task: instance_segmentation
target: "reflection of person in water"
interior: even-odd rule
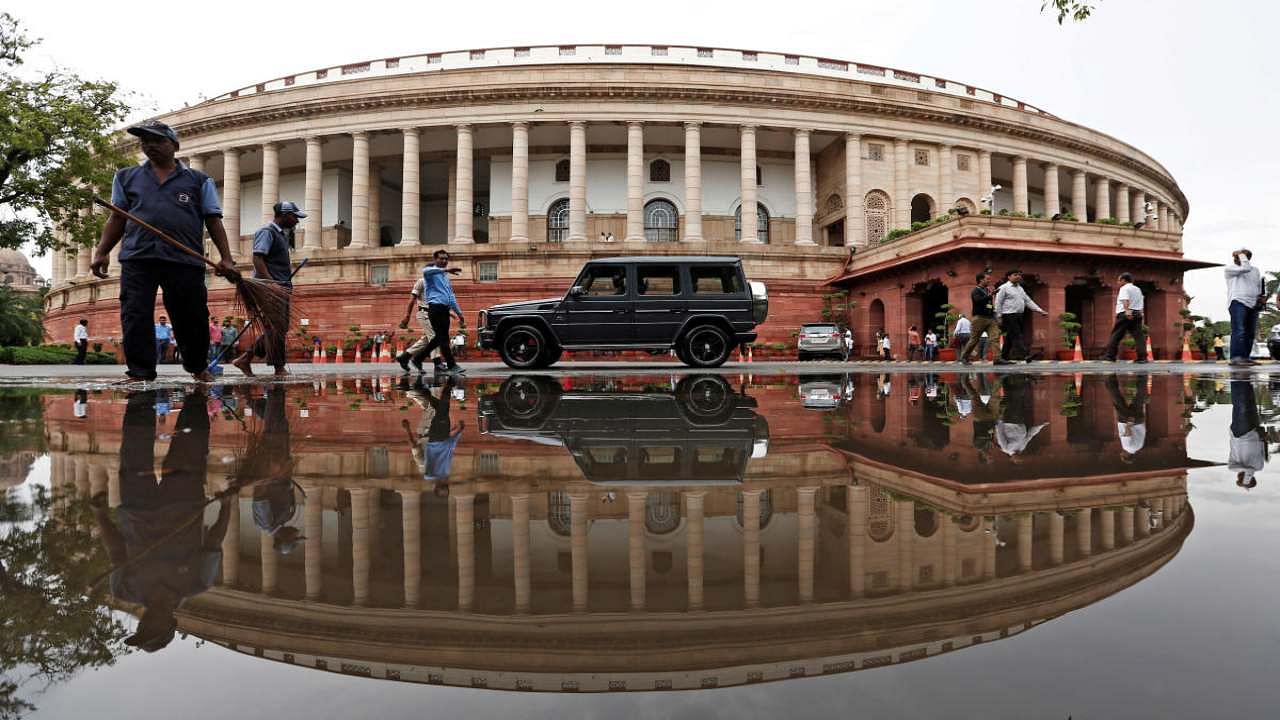
[[[88,392],[83,389],[79,389],[74,392],[73,411],[74,417],[78,419],[85,419],[87,416],[87,408]]]
[[[434,483],[433,493],[438,496],[448,496],[448,479],[455,450],[465,425],[462,421],[452,423],[450,417],[451,392],[454,386],[454,380],[449,378],[439,385],[426,385],[420,377],[407,395],[424,411],[415,434],[408,420],[401,421],[412,448],[413,455],[422,470],[424,480]]]
[[[197,392],[186,396],[158,479],[153,465],[156,435],[155,394],[138,392],[127,399],[120,449],[120,504],[116,511],[118,526],[110,519],[105,492],[94,497],[92,503],[100,535],[115,569],[110,575],[111,594],[119,599],[144,606],[136,631],[125,643],[151,653],[166,647],[173,638],[177,624],[174,613],[184,600],[207,590],[214,584],[221,559],[220,547],[232,509],[232,496],[222,499],[217,520],[207,529],[201,519],[206,502],[204,491],[209,440],[209,425],[205,396]]]
[[[1048,423],[1030,425],[1032,399],[1030,389],[1030,379],[1027,375],[1011,374],[1004,377],[1001,384],[1006,394],[1000,416],[995,429],[996,440],[1002,451],[1009,455],[1011,461],[1016,464],[1021,464],[1025,451],[1032,440]]]
[[[995,429],[1001,410],[1001,401],[988,384],[988,378],[984,375],[967,374],[960,377],[961,392],[957,399],[958,408],[963,397],[973,417],[973,446],[978,452],[978,460],[985,464],[990,462],[989,452],[995,438]]]
[[[1133,401],[1129,402],[1119,384],[1118,375],[1112,374],[1106,377],[1106,385],[1112,400],[1117,415],[1117,432],[1122,449],[1121,460],[1126,463],[1132,463],[1137,455],[1144,447],[1147,429],[1145,411],[1148,400],[1145,380],[1140,377],[1136,383],[1136,392]]]
[[[292,552],[304,538],[299,528],[290,524],[298,516],[293,478],[288,419],[286,413],[286,395],[282,387],[267,388],[263,398],[253,402],[255,412],[263,421],[262,433],[254,438],[237,477],[239,483],[253,486],[252,506],[255,525],[272,536],[274,550],[282,555]]]
[[[1263,469],[1269,459],[1267,445],[1252,384],[1245,380],[1231,380],[1230,385],[1232,405],[1232,418],[1230,429],[1228,468],[1237,472],[1236,485],[1249,490],[1257,485],[1255,474]]]

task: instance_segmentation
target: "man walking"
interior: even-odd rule
[[[1148,400],[1145,380],[1140,377],[1137,382],[1134,400],[1129,402],[1120,386],[1118,376],[1113,374],[1106,377],[1106,386],[1110,395],[1117,418],[1117,434],[1121,448],[1121,461],[1127,464],[1133,463],[1137,455],[1144,447],[1147,432],[1146,423],[1146,407]]]
[[[1235,366],[1249,366],[1258,364],[1251,359],[1253,344],[1255,340],[1258,316],[1266,301],[1266,295],[1260,272],[1251,264],[1252,252],[1243,248],[1232,252],[1232,263],[1225,266],[1224,272],[1227,283],[1231,328],[1229,364]]]
[[[1116,361],[1119,346],[1125,335],[1130,334],[1134,338],[1137,357],[1135,363],[1147,363],[1145,337],[1143,325],[1144,297],[1139,288],[1133,283],[1131,273],[1125,272],[1119,276],[1120,285],[1116,301],[1116,318],[1106,350],[1105,359],[1111,362]]]
[[[448,268],[449,253],[442,249],[433,252],[433,264],[423,268],[424,287],[428,310],[427,315],[434,335],[423,349],[413,356],[416,363],[420,365],[423,358],[438,348],[443,356],[445,364],[445,372],[456,374],[463,372],[456,363],[450,345],[450,314],[457,317],[460,328],[465,328],[465,322],[448,278],[449,274],[458,275],[462,271],[457,268]]]
[[[987,332],[995,333],[999,331],[996,323],[992,288],[991,273],[983,271],[975,276],[976,284],[971,292],[972,316],[969,338],[960,351],[960,361],[966,365],[971,364],[970,355]],[[985,360],[985,344],[978,356]]]
[[[177,250],[141,226],[114,213],[107,219],[90,266],[95,277],[107,278],[112,249],[123,240],[119,258],[122,267],[119,298],[127,379],[148,381],[156,378],[156,354],[158,343],[151,328],[157,290],[162,288],[165,308],[175,321],[174,330],[185,369],[199,382],[210,382],[215,378],[205,369],[209,338],[205,322],[208,314],[207,291],[202,261]],[[221,258],[215,273],[232,281],[239,279],[222,222],[222,211],[214,181],[203,173],[191,169],[174,159],[179,146],[177,134],[168,126],[155,120],[128,128],[129,133],[139,138],[147,162],[117,171],[113,181],[112,202],[159,229],[200,255],[204,254],[203,234],[206,228]]]
[[[292,267],[289,250],[289,236],[301,217],[305,219],[306,215],[293,201],[277,202],[273,207],[273,220],[255,233],[253,244],[254,277],[273,281],[291,292]],[[264,325],[262,333],[254,344],[231,363],[248,376],[252,376],[251,362],[254,356],[265,357],[267,364],[272,366],[276,377],[286,376],[285,338],[283,334],[272,331]],[[288,311],[287,306],[281,310],[283,322],[277,324],[282,327],[287,324]]]
[[[1021,285],[1023,274],[1017,269],[1010,271],[1007,282],[1002,285],[997,292],[994,304],[1001,331],[1006,337],[1006,341],[995,364],[1000,365],[1011,364],[1015,355],[1029,363],[1035,359],[1035,354],[1030,353],[1023,340],[1025,311],[1029,309],[1044,316],[1049,314],[1032,300]]]
[[[959,350],[967,346],[971,336],[971,323],[967,316],[960,314],[952,333],[952,341],[951,346]]]
[[[410,313],[416,311],[416,319],[424,334],[417,339],[404,351],[396,359],[405,372],[409,372],[409,364],[412,359],[419,373],[423,372],[422,362],[419,353],[435,337],[428,316],[428,306],[425,297],[425,277],[419,277],[412,288],[409,301],[400,324],[401,329],[408,329]],[[437,372],[443,372],[445,368],[440,358],[439,349],[431,350],[430,356]]]
[[[74,362],[77,365],[84,365],[89,342],[89,338],[87,330],[87,319],[81,318],[75,327],[73,337],[76,350],[76,356]]]

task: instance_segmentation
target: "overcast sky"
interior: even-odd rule
[[[242,86],[304,70],[376,58],[474,47],[575,43],[665,43],[777,50],[891,66],[963,81],[1019,98],[1068,120],[1108,133],[1149,153],[1171,172],[1192,204],[1185,230],[1185,255],[1223,263],[1234,247],[1250,246],[1264,269],[1280,269],[1280,212],[1272,205],[1280,188],[1276,31],[1280,24],[1280,4],[1247,0],[1101,0],[1094,16],[1083,24],[1062,26],[1039,12],[1040,0],[928,0],[804,2],[592,2],[378,3],[346,5],[340,12],[316,2],[222,2],[198,12],[184,6],[127,6],[10,0],[5,7],[43,40],[28,63],[37,67],[55,63],[90,77],[114,80],[136,95],[140,116],[166,111]],[[1196,311],[1225,320],[1225,292],[1220,269],[1189,272],[1185,281]],[[49,276],[50,259],[34,258],[38,271]]]

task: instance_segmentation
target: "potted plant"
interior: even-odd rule
[[[957,359],[957,350],[950,344],[950,330],[960,318],[955,306],[945,302],[933,316],[940,322],[935,328],[938,338],[939,347],[937,359],[943,361],[952,361]]]
[[[1074,356],[1075,341],[1080,335],[1082,326],[1076,314],[1068,312],[1059,314],[1058,321],[1059,327],[1062,333],[1061,337],[1064,349],[1057,350],[1056,356],[1059,361],[1071,361]]]

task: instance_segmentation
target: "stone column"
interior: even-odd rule
[[[1157,203],[1158,223],[1159,230],[1163,232],[1170,232],[1168,207],[1162,203]]]
[[[1132,543],[1134,539],[1134,508],[1131,506],[1126,506],[1121,509],[1121,520],[1120,525],[1121,533],[1121,537],[1126,545]]]
[[[701,198],[702,194],[701,179],[700,122],[685,122],[685,147],[684,152],[685,174],[685,222],[684,241],[689,242],[699,242],[703,241],[701,217]]]
[[[1105,177],[1098,177],[1095,182],[1095,212],[1097,219],[1111,218],[1111,192],[1109,179]]]
[[[1146,224],[1147,220],[1145,212],[1146,195],[1142,191],[1134,189],[1132,192],[1131,203],[1131,221],[1135,223],[1141,222]],[[1143,226],[1146,230],[1151,228]]]
[[[323,141],[319,136],[306,137],[304,209],[308,216],[303,221],[302,247],[310,249],[323,248]]]
[[[1055,566],[1064,563],[1065,553],[1065,518],[1057,510],[1048,512],[1049,526],[1050,554],[1050,563]]]
[[[456,229],[455,225],[456,221],[457,187],[457,163],[456,157],[450,159],[448,163],[447,178],[447,224],[446,241],[452,241],[456,234]]]
[[[939,186],[940,190],[939,213],[949,212],[955,205],[955,197],[953,187],[953,178],[954,162],[951,144],[940,144],[939,149]]]
[[[987,196],[990,192],[993,185],[992,170],[992,152],[985,150],[980,150],[978,154],[979,160],[979,192],[981,197]],[[996,212],[994,195],[988,208],[993,214]]]
[[[701,610],[704,603],[703,591],[704,583],[704,502],[705,492],[685,492],[687,527],[686,543],[687,561],[688,606],[690,610]]]
[[[1051,162],[1044,165],[1044,190],[1045,216],[1050,219],[1056,214],[1060,214],[1061,208],[1059,174],[1059,165]]]
[[[644,522],[647,492],[628,492],[627,496],[628,506],[628,537],[631,610],[643,610],[646,603],[645,523]]]
[[[1022,156],[1013,156],[1012,161],[1013,173],[1013,212],[1029,214],[1029,207],[1027,173],[1027,159]]]
[[[757,204],[757,193],[756,126],[744,125],[739,128],[740,136],[740,242],[758,243]]]
[[[846,245],[852,247],[864,247],[867,243],[865,228],[865,212],[861,176],[861,158],[860,135],[853,133],[845,135],[845,194],[844,198],[846,214],[845,225],[846,236],[845,241]]]
[[[305,485],[306,499],[304,506],[304,527],[305,543],[304,552],[305,596],[308,601],[319,600],[322,590],[323,568],[323,517],[322,492],[321,486],[309,483]]]
[[[75,279],[78,281],[86,281],[92,276],[90,271],[92,249],[87,246],[79,246],[76,252],[76,272]]]
[[[760,547],[759,528],[761,490],[743,490],[742,494],[743,514],[743,564],[744,586],[744,605],[750,609],[759,605],[760,580]]]
[[[867,531],[867,487],[859,485],[846,487],[846,509],[848,524],[849,595],[852,600],[864,595],[866,570],[865,561],[865,550]]]
[[[475,584],[474,499],[474,494],[462,494],[454,496],[458,581],[457,605],[460,611],[469,611],[473,607]]]
[[[190,169],[203,173],[205,170],[205,156],[198,154],[189,157],[187,163]]]
[[[645,242],[643,214],[644,153],[643,147],[644,141],[643,125],[639,122],[628,122],[627,127],[627,197],[626,229],[625,242]]]
[[[1122,224],[1127,224],[1131,223],[1129,186],[1123,183],[1119,183],[1116,188],[1116,207],[1115,209],[1117,221]]]
[[[260,530],[259,535],[261,582],[262,594],[269,596],[274,595],[277,589],[278,567],[278,556],[273,547],[273,537],[269,532]]]
[[[238,575],[240,555],[239,541],[240,537],[240,504],[238,494],[233,497],[230,505],[227,529],[221,545],[222,555],[222,586],[234,588],[238,583]],[[119,492],[118,471],[114,476],[116,480],[115,484],[117,496]],[[114,507],[119,505],[118,496],[116,501],[110,504]]]
[[[1087,193],[1086,174],[1084,170],[1077,169],[1072,171],[1072,211],[1078,222],[1087,222],[1088,218],[1087,203]]]
[[[420,131],[416,128],[406,128],[402,130],[403,140],[403,155],[401,213],[401,236],[400,243],[420,244],[420,235],[419,224],[421,200],[420,185]]]
[[[794,184],[796,212],[795,229],[795,245],[817,245],[813,238],[813,223],[814,211],[812,206],[813,196],[811,176],[810,131],[806,129],[795,129],[794,134]]]
[[[570,196],[568,241],[586,241],[586,200],[587,160],[586,123],[581,121],[569,122],[570,138]]]
[[[813,602],[814,590],[814,570],[816,550],[816,522],[815,503],[818,486],[797,488],[798,502],[798,595],[800,603],[807,604]]]
[[[402,546],[403,562],[404,606],[409,608],[416,607],[420,600],[421,576],[421,492],[416,490],[399,490],[402,506]]]
[[[369,228],[369,184],[370,166],[368,133],[363,131],[352,132],[353,142],[352,197],[351,210],[350,248],[357,249],[370,247]]]
[[[352,516],[351,518],[352,532],[351,540],[352,554],[353,605],[364,606],[368,603],[370,591],[370,567],[371,563],[370,542],[370,490],[363,488],[349,490]]]
[[[1101,509],[1100,514],[1101,525],[1100,526],[1100,546],[1103,551],[1108,551],[1115,548],[1115,510]]]
[[[515,608],[518,613],[526,613],[530,611],[531,597],[529,493],[511,494],[512,511],[513,561]]]
[[[528,241],[529,205],[528,175],[529,127],[527,122],[513,122],[512,127],[513,132],[512,157],[511,206],[511,222],[510,241],[514,243],[524,243]]]
[[[279,200],[279,144],[272,142],[262,144],[263,157],[262,162],[262,189],[261,206],[262,224],[266,224],[272,221],[274,217],[273,207]]]
[[[1136,532],[1139,537],[1146,537],[1150,535],[1150,511],[1147,507],[1139,506],[1136,510],[1136,521],[1135,528]]]
[[[368,234],[370,247],[380,247],[381,243],[380,233],[381,217],[381,169],[379,165],[371,162],[369,172],[368,188],[369,206],[368,214],[369,218],[369,230]]]
[[[589,496],[586,492],[576,491],[569,494],[570,508],[571,574],[573,606],[574,612],[586,612],[588,608],[589,571],[587,542],[588,530],[587,504]]]
[[[893,229],[910,228],[910,203],[911,199],[909,181],[908,142],[904,139],[899,138],[894,140],[894,190]]]
[[[897,562],[898,587],[901,592],[909,592],[914,589],[915,582],[914,543],[915,537],[914,524],[914,500],[893,500],[896,527],[894,537],[897,553]]]
[[[1086,557],[1092,554],[1092,508],[1082,508],[1076,513],[1077,523],[1077,541],[1079,556]]]
[[[471,125],[457,125],[456,174],[456,196],[454,210],[454,222],[455,232],[452,242],[463,244],[469,244],[474,242],[473,229],[474,194],[473,172],[474,168],[473,143],[473,130]]]
[[[1030,513],[1023,513],[1016,517],[1018,564],[1019,572],[1028,572],[1032,569],[1033,557],[1033,542],[1034,516]]]

